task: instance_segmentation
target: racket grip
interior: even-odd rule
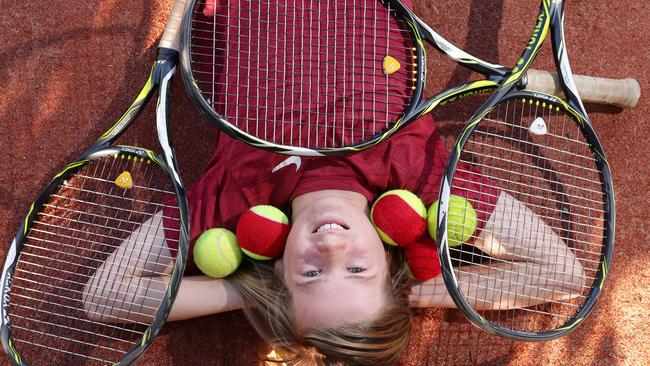
[[[178,51],[179,50],[180,40],[179,34],[185,7],[187,0],[175,0],[173,7],[166,26],[160,40],[159,47],[168,48]]]
[[[640,97],[640,85],[634,78],[618,79],[612,79],[579,75],[574,75],[575,84],[582,100],[586,102],[615,105],[623,108],[636,106]],[[560,95],[562,91],[557,73],[530,69],[527,74],[528,81],[525,89],[535,90],[546,93]]]

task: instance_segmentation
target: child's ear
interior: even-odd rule
[[[276,260],[275,261],[274,266],[275,274],[280,278],[284,278],[285,269],[284,265],[283,260],[284,259],[280,258]]]

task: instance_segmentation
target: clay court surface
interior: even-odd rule
[[[23,216],[42,186],[68,161],[72,160],[117,119],[135,96],[146,76],[171,3],[167,0],[133,1],[79,0],[21,1],[1,1],[0,25],[0,109],[0,145],[5,156],[0,161],[0,257],[2,261]],[[650,262],[648,225],[650,194],[649,120],[650,104],[643,96],[637,107],[628,110],[593,104],[586,106],[607,152],[614,178],[617,204],[616,246],[610,275],[595,311],[571,335],[545,343],[521,343],[493,337],[476,329],[456,310],[415,309],[412,341],[402,359],[401,365],[650,365]],[[633,77],[640,82],[643,95],[650,91],[647,63],[650,59],[650,9],[645,1],[567,0],[565,24],[569,55],[575,73],[616,78]],[[516,60],[531,31],[537,9],[537,1],[415,0],[415,12],[449,39],[483,58],[509,66]],[[267,347],[247,323],[239,311],[168,324],[138,364],[145,365],[251,365]],[[186,185],[197,180],[212,151],[215,130],[195,110],[177,78],[172,109],[172,133]],[[429,88],[436,91],[475,76],[430,51]],[[451,142],[471,110],[456,104],[436,113],[442,133]],[[155,146],[151,109],[127,135],[131,145]],[[535,68],[553,68],[547,47]]]

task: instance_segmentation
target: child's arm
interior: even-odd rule
[[[89,319],[96,321],[114,323],[135,322],[150,323],[164,298],[172,270],[173,256],[166,243],[162,222],[162,215],[160,211],[130,234],[120,245],[90,276],[83,289],[82,298],[84,308]],[[183,279],[168,320],[179,320],[232,310],[243,307],[243,302],[237,293],[224,280],[212,279],[206,276],[192,276]]]
[[[501,193],[494,211],[474,245],[491,256],[493,261],[504,260],[500,263],[492,263],[488,266],[475,265],[461,266],[456,273],[461,284],[472,283],[472,291],[476,292],[475,297],[486,301],[475,308],[494,309],[510,309],[531,306],[549,301],[572,298],[581,294],[585,288],[586,275],[582,265],[573,252],[551,227],[523,204],[506,193]],[[411,305],[421,307],[433,306],[442,307],[455,307],[447,292],[441,275],[433,279],[414,286],[411,298]],[[468,293],[470,288],[464,288],[463,292]]]
[[[220,279],[215,279],[202,275],[196,276],[188,276],[184,277],[181,283],[177,297],[174,303],[169,316],[168,321],[182,320],[214,314],[243,308],[245,304],[238,292],[228,285],[227,281]]]

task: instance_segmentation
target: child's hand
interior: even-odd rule
[[[206,2],[203,11],[203,15],[206,16],[213,16],[215,13],[215,4],[217,0],[206,0]]]

